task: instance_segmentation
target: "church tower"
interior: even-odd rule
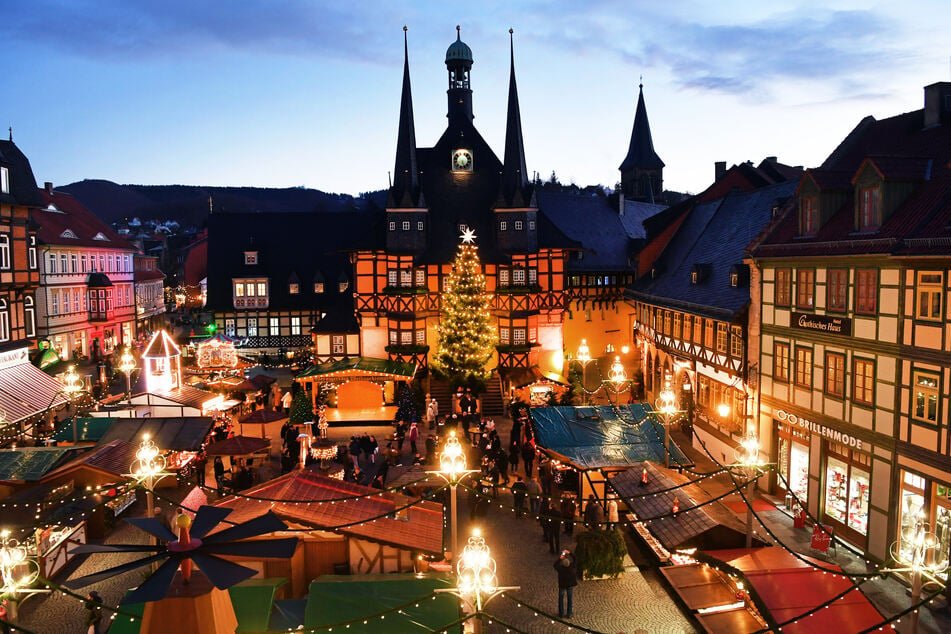
[[[660,203],[663,190],[663,162],[654,150],[643,93],[643,85],[640,83],[634,123],[627,155],[620,166],[622,191],[625,199],[645,202]]]

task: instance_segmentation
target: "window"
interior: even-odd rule
[[[248,320],[247,327],[247,336],[252,337],[256,337],[258,333],[257,322],[257,318],[252,318]]]
[[[860,190],[859,203],[858,231],[867,231],[878,230],[880,223],[880,188],[876,187],[872,188],[864,188]]]
[[[738,326],[731,326],[730,351],[732,357],[742,360],[744,352],[743,347],[742,328]]]
[[[916,317],[923,320],[940,321],[942,316],[943,280],[942,272],[918,271],[917,276],[917,292]]]
[[[254,251],[245,251],[244,254],[244,261],[245,265],[256,265],[258,262],[258,252]]]
[[[56,274],[57,270],[57,257],[53,254],[48,254],[48,267],[47,274]]]
[[[105,259],[105,255],[100,254],[102,255],[99,255],[99,271],[101,272],[105,272],[106,270]]]
[[[789,377],[790,345],[785,343],[774,343],[774,361],[773,376],[774,380],[789,383]]]
[[[79,289],[73,291],[73,301],[72,299],[73,312],[76,313],[80,312],[80,298],[83,294]]]
[[[401,330],[400,333],[400,339],[401,345],[412,345],[413,341],[413,330]]]
[[[524,285],[526,278],[526,272],[524,268],[519,267],[512,269],[512,283],[515,285]]]
[[[249,297],[254,297],[255,293],[256,283],[247,283],[245,286],[245,294]]]
[[[275,317],[271,317],[269,320],[269,336],[276,336],[280,334],[279,318]]]
[[[833,396],[841,398],[844,397],[844,382],[845,354],[826,352],[825,375],[825,391],[827,395]]]
[[[68,273],[67,256],[64,254],[60,254],[60,272],[64,274]]]
[[[692,328],[693,318],[688,315],[684,315],[683,320],[683,326],[682,341],[686,343],[690,343],[692,336]]]
[[[425,269],[417,269],[415,273],[415,285],[419,287],[424,287],[426,284],[426,273]]]
[[[396,222],[394,221],[390,221],[389,224],[389,231],[395,231],[396,229]]]
[[[696,315],[693,319],[694,322],[693,327],[693,340],[695,344],[700,345],[702,344],[703,330],[703,319]]]
[[[314,282],[314,293],[317,294],[322,294],[324,291],[324,283],[322,282]]]
[[[523,222],[521,221],[515,221],[514,226],[515,224],[515,231],[519,231],[523,230]]]
[[[398,332],[395,330],[390,330],[388,334],[389,345],[396,345],[398,341]]]
[[[238,297],[244,297],[244,288],[245,288],[243,283],[239,283],[235,284],[235,296]]]
[[[504,268],[499,268],[499,286],[507,286],[509,283],[509,270]]]
[[[529,221],[529,229],[530,231],[534,231],[536,228],[536,223],[534,220],[530,220],[532,221]]]
[[[842,269],[829,269],[827,273],[827,289],[826,307],[828,311],[842,312],[846,311],[847,303],[848,279],[848,270]]]
[[[816,234],[818,230],[819,218],[818,201],[817,197],[804,197],[801,201],[801,235],[807,236],[811,236]]]
[[[778,306],[790,306],[791,300],[791,269],[785,268],[780,269],[776,269],[775,286],[775,304]]]
[[[85,273],[88,272],[87,256],[84,254],[82,255],[81,256],[81,272]]]
[[[72,254],[70,257],[70,262],[71,266],[70,271],[72,273],[79,273],[78,264],[78,259],[76,254]]]
[[[857,403],[870,406],[874,404],[874,388],[875,384],[874,375],[874,361],[855,358],[853,361],[853,388],[852,393],[853,401]]]
[[[298,315],[290,318],[291,324],[291,335],[301,335],[301,319]]]
[[[507,327],[500,327],[499,331],[500,335],[500,344],[510,344],[510,329]]]
[[[418,221],[417,224],[417,231],[423,231],[424,229],[424,222],[422,221]]]
[[[10,337],[10,320],[7,301],[3,298],[0,302],[0,341],[9,341]]]
[[[292,283],[289,283],[289,294],[290,294],[294,295],[299,294],[299,283],[294,282],[290,282]]]
[[[711,320],[705,320],[704,339],[704,346],[708,349],[712,350],[714,345],[714,322]]]
[[[523,328],[513,328],[512,334],[513,336],[513,345],[526,345],[526,330]]]
[[[499,224],[499,230],[502,231],[506,231],[507,229],[507,222],[505,221],[500,221]]]
[[[699,279],[699,273],[697,270],[693,270],[690,274],[690,278],[691,284],[695,285],[698,283]]]
[[[679,312],[674,314],[673,329],[673,337],[679,340],[682,335],[682,316]]]
[[[256,282],[257,297],[267,297],[267,284],[264,282]]]
[[[31,296],[26,296],[24,299],[24,309],[26,336],[29,337],[33,337],[36,335],[35,302],[34,298]]]
[[[424,345],[426,340],[425,333],[425,329],[416,329],[416,343],[419,345]]]
[[[332,350],[332,354],[336,355],[340,354],[344,354],[345,349],[344,346],[344,335],[333,335],[331,338]]]
[[[730,283],[731,287],[738,287],[739,283],[739,273],[735,271],[730,272]]]
[[[913,376],[913,390],[912,417],[917,420],[936,424],[938,419],[938,395],[939,375],[930,372],[914,371]]]
[[[810,269],[799,269],[797,272],[796,288],[797,292],[797,298],[796,302],[797,308],[813,310],[814,306],[815,271]]]
[[[51,290],[51,314],[55,315],[59,314],[59,292],[56,290]]]
[[[235,336],[236,329],[235,324],[235,319],[231,318],[227,318],[225,321],[225,334],[230,337]]]
[[[397,285],[398,281],[398,277],[399,273],[397,269],[389,269],[387,273],[387,282],[388,286],[393,287]]]
[[[8,270],[11,266],[10,257],[10,251],[9,234],[0,234],[0,269]]]
[[[37,270],[38,266],[36,240],[36,236],[32,233],[29,237],[28,258],[28,265],[30,270]]]
[[[412,273],[410,269],[401,269],[399,273],[400,275],[400,287],[410,287],[412,284]]]
[[[458,227],[460,233],[464,233],[467,229],[468,228],[467,225],[463,224],[459,224]]]
[[[529,285],[537,285],[537,269],[533,267],[528,269],[528,281]]]
[[[813,353],[811,348],[796,346],[795,384],[800,387],[812,388],[812,375]]]
[[[717,331],[716,348],[718,352],[726,354],[727,350],[727,324],[718,322],[716,327]]]
[[[9,169],[6,167],[0,167],[0,192],[5,193],[10,193]]]
[[[670,311],[664,311],[664,326],[663,330],[664,334],[668,334],[668,335],[672,334],[672,315]]]
[[[346,291],[349,285],[349,281],[343,280],[345,281],[340,281],[338,284],[338,291],[342,293]]]
[[[411,225],[410,221],[403,221],[402,224],[402,230],[405,231],[409,231],[411,227]]]
[[[878,278],[878,272],[875,270],[856,270],[856,287],[855,310],[857,313],[868,314],[875,314],[877,310]]]

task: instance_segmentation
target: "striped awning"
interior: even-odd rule
[[[58,381],[28,362],[0,369],[0,408],[2,408],[3,422],[7,424],[21,421],[44,412],[54,405],[61,405],[67,402],[66,394],[60,393],[63,387]]]

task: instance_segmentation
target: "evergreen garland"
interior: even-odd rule
[[[474,236],[468,231],[459,246],[447,284],[441,298],[441,313],[438,328],[438,348],[432,364],[457,384],[474,382],[481,383],[488,379],[490,371],[486,366],[493,354],[496,341],[496,335],[488,309],[491,302],[491,295],[485,291],[485,283],[477,248],[471,241]]]

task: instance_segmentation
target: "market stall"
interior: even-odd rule
[[[537,367],[519,368],[510,370],[504,377],[509,387],[509,392],[512,399],[528,403],[533,407],[542,407],[555,403],[564,393],[570,389],[570,382],[565,377],[553,372],[543,372]]]
[[[117,419],[99,441],[102,446],[115,440],[119,440],[138,445],[147,433],[158,448],[166,452],[166,468],[170,471],[176,471],[181,478],[188,478],[191,474],[192,463],[197,454],[208,441],[214,424],[214,419],[210,417],[193,417],[171,418],[151,418]],[[174,485],[174,478],[160,481],[162,485],[169,486]]]
[[[243,426],[246,424],[259,424],[261,427],[261,438],[266,438],[265,426],[269,423],[288,418],[285,414],[276,410],[264,409],[259,409],[242,416],[237,420],[241,426],[240,430],[243,435]]]

